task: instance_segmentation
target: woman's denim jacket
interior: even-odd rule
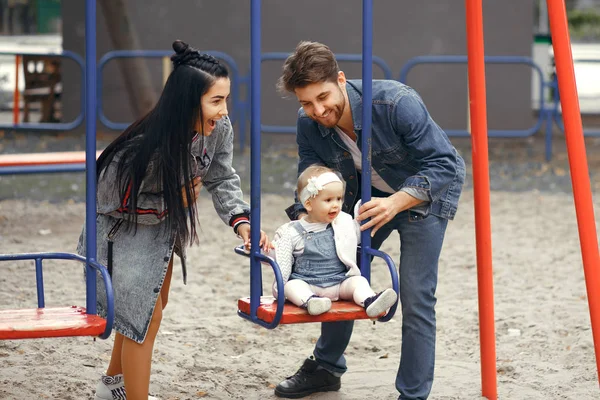
[[[391,188],[397,191],[407,188],[413,188],[426,195],[430,202],[409,211],[412,219],[420,219],[432,214],[447,219],[454,219],[465,176],[465,163],[445,133],[432,119],[422,100],[415,90],[397,81],[385,80],[373,80],[372,93],[372,167]],[[350,153],[334,129],[322,126],[307,116],[301,107],[297,122],[297,139],[299,155],[298,174],[312,164],[324,164],[340,172],[346,181],[346,187],[343,211],[349,213],[360,196],[359,176]],[[358,147],[361,148],[362,124],[362,80],[349,80],[346,85]],[[305,211],[296,197],[296,203],[286,210],[290,219],[297,219],[298,214]]]
[[[121,204],[119,192],[115,184],[117,160],[113,160],[110,166],[104,171],[98,183],[97,200],[97,260],[104,265],[108,264],[108,241],[113,241],[113,259],[114,269],[112,280],[115,297],[115,312],[114,329],[139,343],[144,341],[157,299],[166,275],[169,262],[174,251],[178,251],[181,260],[184,284],[186,280],[186,243],[180,243],[177,250],[177,233],[164,230],[164,222],[168,217],[161,194],[162,186],[156,171],[156,163],[150,162],[146,177],[142,182],[138,199],[138,208],[144,211],[138,215],[137,227],[134,232],[125,221],[127,204]],[[233,131],[229,118],[221,118],[210,137],[196,137],[191,146],[192,159],[190,167],[196,176],[200,176],[204,186],[212,196],[213,205],[220,218],[226,223],[232,225],[234,220],[249,213],[249,206],[243,199],[239,178],[232,166],[233,146]],[[106,297],[102,279],[97,279],[98,313],[106,316]],[[77,249],[78,254],[85,256],[85,240],[86,234],[84,225]],[[208,203],[200,203],[197,207],[209,207]]]

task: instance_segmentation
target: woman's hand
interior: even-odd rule
[[[243,239],[244,245],[246,251],[250,251],[251,247],[250,239],[251,231],[250,224],[244,223],[238,226],[237,231],[238,235]],[[261,230],[259,245],[264,252],[268,252],[274,248],[273,244],[269,239],[265,232]]]
[[[194,204],[197,200],[202,186],[202,182],[200,177],[195,177],[192,181],[188,183],[189,186],[192,193],[192,198],[194,202]],[[182,190],[182,195],[183,203],[184,207],[188,207],[186,192],[185,187],[183,187]]]

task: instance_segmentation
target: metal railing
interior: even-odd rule
[[[118,58],[131,58],[135,57],[156,58],[162,58],[169,57],[173,54],[173,50],[118,50],[108,52],[98,61],[97,84],[97,103],[98,117],[103,124],[110,129],[123,130],[127,128],[133,121],[126,123],[113,122],[104,114],[102,98],[103,70],[106,64],[111,60]],[[240,113],[240,98],[239,94],[240,84],[240,79],[239,70],[233,58],[229,55],[223,52],[217,51],[207,51],[206,53],[225,62],[229,68],[231,84],[231,98],[233,103],[232,112],[230,116],[232,123],[235,123],[237,117]]]

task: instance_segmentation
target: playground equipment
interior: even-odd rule
[[[96,314],[95,297],[96,270],[100,272],[110,295],[110,280],[105,267],[96,262],[95,211],[95,128],[96,116],[95,97],[96,93],[95,42],[95,0],[86,0],[86,62],[85,66],[86,106],[86,173],[87,189],[86,222],[88,234],[86,258],[64,253],[0,255],[0,261],[35,260],[38,283],[38,309],[26,311],[21,314],[11,310],[0,312],[0,339],[29,337],[70,336],[78,334],[97,335],[104,332],[101,337],[108,337],[112,323],[111,307],[106,321],[99,321],[99,326],[92,326],[92,316]],[[466,8],[469,84],[475,202],[480,329],[482,395],[489,399],[497,399],[496,364],[490,213],[484,48],[483,39],[482,0],[465,0]],[[574,75],[564,0],[547,0],[560,95],[575,203],[594,343],[597,371],[600,371],[600,290],[600,258],[584,140]],[[259,254],[260,202],[260,161],[257,154],[260,150],[260,0],[252,0],[252,90],[251,95],[252,121],[252,162],[251,221],[253,226],[252,239],[250,300],[245,312],[240,305],[240,315],[268,327],[273,327],[280,323],[285,323],[283,301],[278,301],[276,308],[269,311],[260,304],[261,284],[261,262],[269,263],[273,267],[278,286],[282,286],[281,276],[270,258]],[[48,309],[43,309],[42,259],[70,259],[86,263],[87,272],[86,293],[86,308],[71,309],[69,320],[74,319],[84,325],[85,329],[66,324],[66,318],[56,316]],[[372,0],[363,0],[363,82],[371,80],[372,57]],[[360,265],[367,265],[370,255],[380,256],[370,246],[370,237],[364,238]],[[65,329],[58,334],[49,334],[47,325],[44,329],[35,323],[39,320],[50,321]],[[370,132],[370,110],[367,106],[363,111],[363,130]],[[363,201],[370,199],[370,187],[363,178]],[[370,101],[371,92],[370,85],[364,85],[365,102]],[[15,318],[26,325],[15,325]],[[363,143],[363,148],[370,149],[369,143]],[[291,322],[302,322],[292,316]],[[269,314],[274,317],[270,320],[263,315]],[[63,310],[57,310],[56,315],[62,315]]]
[[[466,11],[470,107],[471,115],[473,167],[479,299],[482,383],[482,394],[489,399],[497,399],[496,366],[491,239],[486,102],[485,72],[482,6],[481,0],[466,0]],[[600,295],[598,291],[600,276],[600,261],[588,169],[571,52],[565,5],[563,0],[547,0],[552,39],[556,62],[560,98],[565,124],[565,131],[583,260],[594,342],[597,370],[600,371],[600,326],[598,326],[600,314]]]
[[[261,62],[264,58],[261,54],[261,0],[251,0],[251,185],[251,213],[250,222],[253,227],[251,241],[254,244],[250,253],[250,297],[238,300],[238,315],[255,323],[271,329],[281,323],[324,322],[369,318],[363,308],[349,301],[334,302],[331,311],[316,317],[308,315],[306,311],[285,302],[283,284],[280,271],[275,261],[260,252],[259,242],[261,193],[260,188],[261,162],[260,164],[261,132],[260,112]],[[370,155],[371,151],[371,109],[364,106],[362,120],[363,133],[362,138],[362,160],[363,170],[361,186],[363,203],[369,201],[371,197]],[[369,231],[363,231],[361,237],[360,263],[362,275],[370,281],[370,256],[382,257],[387,263],[395,292],[399,293],[398,275],[393,261],[387,254],[371,248],[371,237]],[[372,74],[372,1],[363,1],[363,82],[370,82]],[[275,305],[271,297],[263,298],[261,262],[269,264],[273,270],[277,284],[278,297]],[[370,85],[363,85],[363,101],[367,104],[371,102],[372,91]],[[383,322],[392,319],[397,307],[397,302],[386,315],[378,320]],[[247,255],[240,247],[235,250],[240,255]]]
[[[15,262],[25,260],[35,260],[38,308],[29,310],[0,310],[0,339],[16,339],[67,336],[98,336],[103,339],[110,337],[114,315],[114,305],[111,280],[106,267],[98,263],[96,259],[96,108],[95,100],[96,86],[96,0],[86,0],[85,25],[86,54],[85,73],[86,150],[85,154],[86,170],[86,229],[88,233],[86,240],[87,253],[86,257],[68,253],[46,253],[0,254],[0,261]],[[78,261],[86,265],[86,307],[77,306],[52,308],[45,308],[42,262],[48,259]],[[96,311],[96,282],[98,272],[104,282],[107,298],[107,319],[100,318]],[[82,153],[68,155],[74,166],[82,162]],[[17,163],[27,157],[21,156]]]
[[[482,4],[481,0],[465,0],[467,33],[469,89],[471,119],[477,253],[482,384],[482,395],[489,399],[497,399],[495,332],[491,240],[488,146]],[[600,294],[597,289],[600,278],[600,261],[589,177],[568,32],[565,6],[563,0],[547,0],[557,67],[558,84],[565,123],[565,129],[586,281],[596,356],[597,370],[600,370],[600,329],[598,322],[600,311]],[[282,279],[273,261],[259,252],[260,208],[260,163],[259,156],[261,127],[260,116],[260,0],[251,0],[251,39],[252,47],[251,70],[251,130],[252,172],[251,199],[252,249],[249,256],[251,260],[251,281],[249,305],[241,303],[239,313],[243,317],[270,328],[275,326],[289,314],[283,310],[282,297]],[[363,83],[372,80],[372,0],[363,0]],[[277,306],[260,304],[262,289],[261,262],[269,263],[273,268],[279,290]],[[370,153],[369,143],[365,139],[371,131],[371,109],[366,106],[363,110],[363,150],[364,171],[370,171],[365,155]],[[363,231],[363,248],[361,254],[361,267],[368,265],[370,255],[375,255],[370,248],[370,238],[366,238]],[[370,200],[370,176],[362,182],[362,201]],[[372,94],[370,85],[363,85],[363,103],[370,103]],[[295,316],[290,315],[291,322],[299,322]]]

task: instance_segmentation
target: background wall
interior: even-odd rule
[[[128,10],[143,49],[170,49],[173,40],[181,39],[202,50],[218,50],[229,54],[235,59],[243,75],[247,75],[250,55],[250,2],[237,0],[178,0],[176,4],[159,0],[128,0]],[[408,0],[376,0],[374,4],[374,39],[373,54],[383,58],[392,69],[397,80],[401,68],[410,58],[421,55],[466,55],[465,9],[463,3],[444,0],[430,0],[425,3]],[[263,0],[262,52],[279,51],[290,52],[301,39],[325,42],[335,53],[361,53],[362,2],[358,0],[307,0],[299,1]],[[466,65],[418,65],[409,75],[407,83],[419,91],[437,122],[446,129],[463,129],[467,127],[467,78]],[[487,72],[489,129],[524,129],[533,125],[534,117],[531,110],[531,71],[528,66],[488,66]],[[531,56],[533,13],[533,0],[489,0],[484,3],[485,44],[486,55]],[[292,99],[282,100],[274,88],[282,62],[264,62],[263,67],[263,124],[294,125],[298,103]],[[103,92],[104,110],[109,119],[120,122],[131,122],[133,118],[124,86],[115,62],[107,64],[104,74]],[[84,2],[77,0],[63,0],[64,49],[84,55]],[[79,75],[75,66],[66,63],[64,77],[64,106],[66,119],[72,118],[79,105]],[[97,58],[112,49],[102,11],[98,6]],[[161,60],[148,60],[158,94],[162,83]],[[349,77],[361,78],[360,63],[341,62],[341,67]],[[384,75],[374,66],[374,76],[379,79]]]

